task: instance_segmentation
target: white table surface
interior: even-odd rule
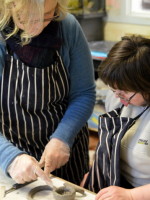
[[[16,190],[12,192],[7,194],[5,197],[1,198],[0,199],[1,200],[27,200],[27,197],[30,190],[38,186],[45,185],[45,183],[40,179],[38,179],[38,180],[25,186],[22,188]],[[0,186],[4,186],[6,190],[11,188],[12,186],[15,182],[11,179],[5,176],[3,172],[0,169]],[[54,198],[51,191],[45,191],[47,190],[43,191],[36,193],[33,199],[34,200],[54,200]],[[80,193],[76,192],[76,195],[75,200],[94,200],[95,198],[95,194],[87,190],[85,190],[85,196],[82,196]],[[62,179],[56,177],[52,177],[52,182],[55,187],[58,187],[63,186],[63,185],[66,181]]]

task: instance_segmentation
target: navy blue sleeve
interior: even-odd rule
[[[95,102],[95,88],[94,73],[94,69],[90,51],[88,45],[87,41],[79,24],[73,16],[69,14],[66,20],[62,23],[63,35],[64,45],[61,52],[65,67],[67,68],[69,75],[70,83],[69,104],[64,116],[58,126],[56,130],[52,136],[53,137],[60,139],[65,142],[71,147],[76,136],[79,131],[85,124],[88,119],[92,113]]]
[[[26,153],[21,151],[20,150],[7,140],[2,134],[1,132],[0,134],[0,167],[5,173],[7,176],[7,169],[10,164],[14,158],[18,155],[23,154],[21,153]],[[6,55],[5,43],[3,39],[0,34],[0,81],[2,76],[2,72],[5,62],[5,53]]]

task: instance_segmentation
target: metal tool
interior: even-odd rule
[[[36,181],[37,180],[32,180],[34,181],[23,183],[25,184],[17,184],[19,183],[13,184],[13,185],[10,189],[6,190],[5,191],[4,196],[5,196],[9,193],[21,188],[27,185]],[[50,178],[50,182],[48,183],[46,183],[49,187],[53,189],[54,186],[53,185],[51,179],[55,177],[51,176]]]
[[[27,182],[23,184],[17,184],[19,183],[13,184],[13,185],[10,189],[6,190],[5,191],[4,196],[5,196],[9,193],[21,188],[33,182],[35,181],[33,181],[31,182]]]

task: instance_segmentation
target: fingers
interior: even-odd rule
[[[49,177],[49,173],[48,175],[38,166],[36,166],[35,172],[37,176],[43,180],[45,182],[47,183],[45,184],[52,185],[51,181]]]
[[[53,171],[58,168],[59,168],[67,163],[69,159],[70,155],[70,148],[67,144],[60,140],[55,138],[52,138],[48,143],[46,146],[41,158],[40,162],[39,163],[40,167],[44,167],[44,171],[47,176]]]
[[[15,180],[16,183],[20,184],[24,184],[26,182],[21,178],[20,177],[16,178],[18,177],[14,178],[12,176],[13,180]]]
[[[56,163],[52,162],[52,160],[48,158],[48,159],[45,160],[44,172],[48,175],[53,171],[56,169],[57,169],[57,162],[56,164],[57,161],[54,162]]]
[[[37,176],[36,176],[33,178],[32,178],[28,176],[16,176],[11,178],[14,180],[15,180],[16,183],[23,184],[27,182],[29,182],[33,181],[37,179]]]
[[[45,163],[45,151],[44,151],[39,162],[39,165],[42,169],[44,167]]]
[[[50,155],[46,157],[45,156],[44,167],[44,172],[48,175],[53,171],[59,168],[67,163],[69,159],[69,155],[66,156],[68,157],[63,156],[61,157],[56,155],[55,157]]]
[[[21,155],[14,159],[10,166],[9,165],[8,172],[14,181],[15,179],[16,183],[18,183],[23,184],[23,183],[32,181],[37,179],[38,176],[40,178],[48,184],[51,185],[51,182],[49,176],[49,170],[51,170],[51,165],[45,168],[47,169],[46,171],[47,173],[44,172],[41,168],[41,166],[45,164],[45,157],[43,153],[43,158],[42,156],[40,166],[37,160],[31,156],[24,154],[26,155]],[[53,168],[52,169],[53,171]]]
[[[27,172],[22,172],[22,174],[18,175],[20,176],[14,174],[14,176],[12,178],[18,183],[23,184],[23,183],[32,181],[37,179],[37,177],[41,178],[45,183],[46,181],[46,184],[49,184],[50,180],[49,176],[45,174],[43,170],[41,169],[39,165],[33,165],[31,171],[30,169],[30,173],[27,169]],[[27,173],[28,171],[28,175]]]
[[[14,173],[11,175],[12,179],[16,181],[16,183],[18,183],[23,184],[23,183],[32,181],[37,179],[37,176],[35,172],[34,173],[34,169],[36,165],[32,165],[32,168],[30,165],[30,172],[29,169],[25,167],[20,171],[19,170]]]
[[[36,159],[31,156],[30,156],[26,154],[22,154],[18,156],[12,161],[12,162],[8,168],[8,172],[12,178],[14,180],[18,183],[22,184],[23,183],[32,181],[37,179],[37,176],[35,172],[34,171],[35,167],[38,166],[38,163]]]
[[[107,200],[111,199],[111,196],[107,193],[102,195],[97,199],[100,200]]]
[[[105,189],[99,190],[101,191],[97,193],[99,194],[97,194],[95,200],[101,200],[103,196],[103,195],[107,194],[107,188],[103,188]]]

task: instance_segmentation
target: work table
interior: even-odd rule
[[[31,190],[36,187],[39,186],[45,185],[45,184],[42,180],[38,178],[37,180],[21,188],[16,190],[9,193],[4,197],[0,197],[0,200],[13,200],[11,199],[20,200],[27,200],[28,195]],[[38,192],[34,195],[33,200],[54,200],[54,198],[52,194],[52,191],[44,190],[45,191]],[[1,170],[0,171],[0,187],[4,186],[6,191],[7,190],[10,189],[15,182],[11,179],[5,176]],[[89,191],[84,189],[85,193],[85,194],[83,197],[80,193],[76,192],[76,195],[75,200],[79,200],[77,199],[84,200],[94,200],[95,198],[95,194]],[[76,185],[73,184],[57,177],[53,176],[52,175],[51,179],[54,186],[57,187],[63,186],[64,183],[67,183],[73,186],[76,186]],[[78,186],[77,186],[78,188],[82,188]]]

